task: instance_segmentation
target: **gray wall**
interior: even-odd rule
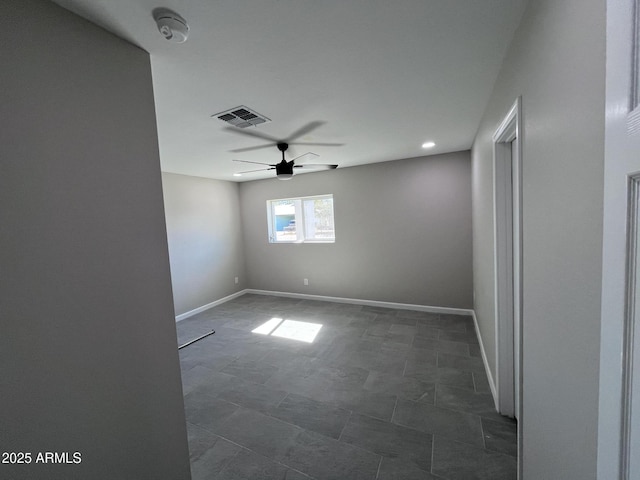
[[[149,55],[51,3],[37,0],[3,0],[0,4],[0,59],[4,69],[0,78],[0,250],[0,362],[1,368],[0,451],[33,452],[34,462],[29,465],[0,465],[0,477],[16,479],[88,478],[95,479],[132,478],[189,479],[188,453],[172,301]],[[35,464],[36,452],[80,452],[80,465]]]
[[[492,135],[516,98],[523,95],[523,142],[523,389],[524,479],[561,478],[565,480],[595,478],[598,387],[604,133],[604,86],[605,2],[601,0],[542,0],[530,2],[504,62],[472,150],[475,308],[483,340],[494,373],[495,361],[492,175]]]
[[[239,188],[236,183],[165,173],[162,176],[175,310],[178,315],[208,304],[245,288],[246,282],[240,219]],[[234,277],[239,277],[239,285],[234,283]]]
[[[468,151],[298,175],[288,181],[273,179],[241,183],[240,188],[246,263],[250,288],[446,307],[471,308],[472,294],[470,155]],[[266,200],[271,199],[313,195],[333,193],[336,236],[336,244],[269,244],[267,238]],[[303,286],[303,278],[309,278],[309,286]]]

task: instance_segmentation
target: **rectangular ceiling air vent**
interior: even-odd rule
[[[255,126],[270,121],[270,119],[244,106],[240,106],[212,115],[212,117],[217,117],[217,118],[239,128],[245,128],[251,126]]]

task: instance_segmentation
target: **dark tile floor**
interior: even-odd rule
[[[241,480],[297,479],[338,480],[441,479],[452,480],[511,480],[516,478],[516,423],[495,413],[471,318],[468,317],[247,294],[176,324],[180,344],[214,329],[217,333],[180,350],[193,479]],[[278,337],[286,326],[305,327],[309,324],[322,325],[313,343]],[[251,332],[274,317],[306,324],[285,323],[270,335]]]

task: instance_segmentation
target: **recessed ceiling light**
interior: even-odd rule
[[[434,142],[430,141],[422,144],[422,148],[431,148],[435,146],[436,144]]]
[[[235,177],[239,177],[243,175],[240,173],[234,173],[233,176]]]

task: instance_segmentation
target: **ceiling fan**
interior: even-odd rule
[[[294,161],[306,156],[318,156],[311,153],[301,155],[287,162],[284,154],[291,145],[336,146],[340,146],[345,145],[340,143],[324,143],[294,142],[299,138],[305,135],[319,127],[325,123],[320,121],[312,121],[295,131],[284,139],[279,139],[258,131],[252,130],[246,130],[230,127],[224,128],[228,131],[247,136],[269,141],[270,142],[265,144],[231,150],[231,152],[243,152],[276,146],[282,153],[282,160],[276,164],[268,164],[257,162],[238,160],[233,160],[239,162],[259,164],[268,166],[269,168],[240,172],[240,174],[249,173],[266,170],[276,170],[277,178],[285,180],[293,177],[293,168],[335,169],[339,165],[315,164],[294,165]]]
[[[289,146],[286,142],[279,142],[275,144],[282,154],[282,160],[276,164],[269,164],[258,162],[239,160],[232,160],[238,162],[264,165],[268,167],[260,169],[242,172],[239,173],[239,175],[247,173],[251,173],[261,171],[276,170],[277,179],[285,180],[290,179],[294,173],[294,168],[305,168],[319,170],[323,169],[325,170],[334,169],[339,166],[335,164],[311,164],[295,165],[295,161],[303,157],[314,156],[318,157],[316,154],[308,153],[297,157],[287,162],[284,155]]]

